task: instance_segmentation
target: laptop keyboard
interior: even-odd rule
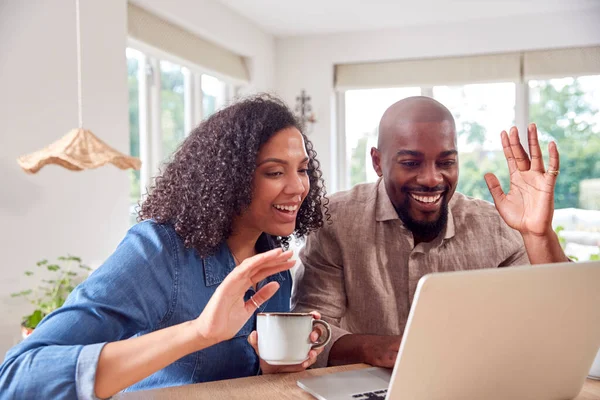
[[[386,393],[387,393],[387,389],[381,389],[383,390],[379,390],[370,392],[356,394],[352,395],[352,398],[357,399],[363,400],[376,399],[385,399]]]

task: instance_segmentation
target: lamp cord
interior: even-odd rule
[[[82,89],[81,54],[81,38],[80,15],[80,7],[79,0],[75,0],[76,10],[76,25],[77,55],[77,78],[78,100],[78,112],[79,128],[83,128],[82,99]]]

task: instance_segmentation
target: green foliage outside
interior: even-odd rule
[[[557,141],[560,158],[560,171],[555,190],[555,208],[581,207],[579,200],[580,181],[592,178],[600,178],[600,127],[590,122],[593,116],[598,113],[598,106],[587,101],[579,81],[576,79],[559,89],[545,81],[534,82],[530,91],[539,93],[539,101],[530,103],[530,120],[537,124],[540,135],[540,141],[547,166],[547,145],[552,140]]]
[[[508,192],[509,184],[509,175],[504,155],[502,151],[489,151],[483,150],[483,144],[485,141],[487,133],[485,127],[478,123],[469,121],[462,124],[462,126],[457,126],[458,136],[467,136],[469,143],[475,145],[475,150],[471,152],[461,152],[459,156],[459,179],[457,187],[457,191],[466,195],[492,202],[493,200],[483,177],[485,173],[490,172],[494,173],[499,180],[503,189]]]
[[[184,79],[182,68],[176,65],[162,61],[161,66],[161,108],[162,152],[164,160],[169,159],[185,137],[184,124]],[[127,57],[129,98],[130,155],[140,157],[139,104],[139,90],[138,75],[139,61],[133,57]],[[130,202],[131,208],[130,223],[135,224],[137,204],[141,196],[140,171],[129,170],[130,186]]]
[[[168,160],[179,146],[185,137],[184,118],[184,75],[181,67],[161,60],[161,128],[163,146],[162,150],[163,160]]]
[[[32,313],[25,316],[22,322],[24,327],[34,329],[45,316],[62,306],[70,293],[87,275],[91,268],[83,264],[79,257],[72,256],[58,257],[57,263],[50,263],[46,260],[39,261],[36,265],[38,269],[45,269],[52,275],[52,279],[41,279],[41,283],[37,288],[25,290],[20,292],[11,294],[12,297],[24,297],[35,307]],[[37,273],[29,270],[24,272],[26,276],[32,276]],[[75,268],[81,270],[76,272]]]
[[[579,199],[580,182],[585,179],[600,178],[600,136],[599,127],[589,122],[598,111],[595,105],[588,102],[578,80],[574,79],[571,83],[559,88],[548,81],[535,81],[531,83],[531,93],[535,100],[530,103],[530,121],[537,124],[540,143],[546,166],[548,165],[548,143],[554,140],[558,145],[560,156],[560,174],[555,190],[555,208],[582,208]],[[460,175],[458,191],[471,196],[493,201],[482,176],[487,172],[492,172],[498,177],[505,191],[509,191],[509,179],[507,165],[502,151],[492,152],[475,151],[460,154]],[[467,135],[470,143],[483,144],[486,135],[485,128],[474,122],[467,122],[459,130],[458,135]]]
[[[356,146],[352,149],[350,163],[350,184],[353,186],[359,183],[363,183],[367,181],[367,168],[372,168],[371,162],[365,162],[365,156],[368,161],[369,159],[368,155],[370,150],[368,147],[370,141],[377,138],[377,128],[375,130],[369,133],[365,133],[365,135],[359,139]]]
[[[139,88],[137,74],[139,66],[139,61],[135,58],[127,58],[129,101],[130,156],[140,157],[139,112]],[[129,168],[128,172],[130,183],[130,189],[129,202],[132,206],[136,204],[141,197],[140,176],[140,172]],[[134,224],[136,220],[136,215],[132,212],[130,216],[130,223]]]
[[[203,114],[204,118],[208,118],[209,117],[215,112],[217,108],[216,101],[216,97],[208,94],[207,93],[203,93]]]

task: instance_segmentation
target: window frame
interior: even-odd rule
[[[141,197],[138,201],[142,201],[153,183],[153,177],[157,175],[165,156],[162,152],[161,97],[161,78],[160,61],[167,61],[183,67],[184,83],[184,129],[186,137],[203,119],[203,102],[202,75],[208,75],[214,77],[226,84],[226,94],[225,103],[227,104],[246,86],[247,82],[230,77],[197,65],[142,42],[129,37],[126,44],[126,49],[130,49],[142,54],[138,57],[138,102],[140,158],[142,162],[140,174],[140,189]]]
[[[349,181],[350,183],[349,170],[347,167],[346,136],[345,115],[346,111],[345,96],[346,92],[354,88],[345,87],[336,90],[336,103],[335,107],[336,113],[336,155],[339,168],[336,172],[337,178],[335,182],[335,191],[350,190]],[[529,151],[527,137],[527,126],[529,122],[529,80],[521,82],[511,81],[501,81],[504,82],[510,82],[515,84],[515,122],[519,132],[520,141],[528,155]],[[433,97],[433,86],[420,86],[422,96]],[[487,82],[490,83],[501,83],[499,82]],[[396,87],[392,85],[390,88]],[[468,82],[463,85],[468,85]]]

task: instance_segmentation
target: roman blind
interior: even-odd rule
[[[572,48],[552,50],[525,52],[523,60],[523,67],[524,79],[546,79],[563,76],[572,76],[593,75],[600,74],[600,46],[594,47]]]
[[[128,3],[128,34],[133,38],[195,64],[239,80],[247,82],[250,80],[244,57],[200,37],[185,29],[133,4]]]
[[[396,61],[347,64],[339,64],[335,66],[335,88],[341,90],[367,88],[413,86],[458,85],[476,83],[507,81],[521,82],[528,79],[545,79],[554,77],[591,75],[600,74],[600,46],[588,47],[485,55],[423,59],[412,59]]]

